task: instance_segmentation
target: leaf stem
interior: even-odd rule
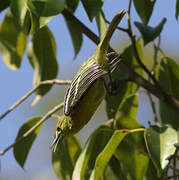
[[[129,130],[129,134],[130,133],[140,132],[145,130],[145,128],[139,128],[135,129]]]

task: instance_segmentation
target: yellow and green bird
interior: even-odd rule
[[[103,37],[97,47],[94,55],[89,58],[80,68],[67,91],[65,98],[64,105],[64,114],[59,119],[57,123],[56,128],[55,138],[52,144],[53,149],[55,150],[60,139],[69,136],[78,132],[91,118],[104,98],[106,91],[104,82],[104,78],[108,73],[113,71],[117,66],[120,60],[119,56],[114,52],[108,53],[109,42],[117,26],[126,12],[127,11],[123,10],[118,12],[111,22]]]

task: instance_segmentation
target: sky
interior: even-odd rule
[[[17,164],[13,156],[12,150],[8,151],[4,156],[0,157],[0,179],[5,180],[17,179],[30,180],[37,180],[41,179],[45,180],[49,179],[53,180],[57,179],[53,171],[51,164],[51,154],[50,145],[53,139],[53,137],[56,120],[51,118],[43,126],[40,133],[33,146],[29,154],[24,170]],[[31,117],[37,115],[43,115],[56,104],[60,103],[63,99],[66,87],[55,86],[36,106],[32,107],[31,104],[35,96],[30,97],[26,102],[21,105],[0,122],[0,150],[2,150],[14,141],[20,126]],[[58,79],[70,79],[74,76],[80,65],[92,55],[96,46],[83,35],[83,44],[80,52],[75,60],[73,60],[74,53],[68,30],[61,15],[58,16],[54,17],[48,25],[55,37],[57,45],[57,57],[59,65],[59,70]],[[1,56],[0,58],[0,70],[1,90],[0,97],[1,103],[0,110],[0,114],[7,110],[7,109],[32,88],[33,76],[33,71],[25,54],[20,70],[14,71],[10,69],[3,63]],[[157,0],[154,8],[154,12],[149,23],[150,26],[155,26],[160,22],[163,17],[167,17],[167,22],[162,33],[162,37],[161,46],[169,56],[175,59],[178,57],[177,52],[177,47],[179,47],[179,35],[178,31],[179,25],[175,18],[175,1],[167,0]],[[139,101],[139,110],[137,118],[141,123],[145,125],[147,121],[153,119],[151,108],[145,93],[141,93]],[[124,0],[123,1],[115,0],[105,0],[103,8],[107,19],[111,20],[114,15],[121,9],[127,9],[128,1]],[[97,111],[92,119],[84,129],[79,134],[80,140],[84,133],[89,135],[94,129],[107,119],[104,110],[104,102]],[[86,14],[81,4],[80,4],[75,14],[79,19],[97,33],[95,21],[90,23]],[[119,48],[121,51],[129,41],[124,33],[117,31],[110,42],[113,47],[116,43],[116,39],[124,43]],[[141,21],[134,11],[134,7],[132,7],[132,21]],[[124,19],[121,24],[124,28],[126,25],[126,19]],[[0,14],[0,20],[2,21],[4,12]],[[133,25],[134,30],[138,35],[138,32]],[[95,119],[100,119],[100,121],[95,121]],[[146,51],[150,46],[145,48]]]

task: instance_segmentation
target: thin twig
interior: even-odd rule
[[[177,159],[178,155],[177,157],[178,152],[177,148],[175,152],[175,153],[167,158],[168,162],[169,161],[166,171],[166,175],[171,174],[169,171],[169,169],[173,170],[173,175],[170,177],[173,177],[174,180],[178,180],[175,178],[178,177],[179,179],[179,176],[177,174],[179,173],[179,169],[177,169],[178,162]],[[167,180],[167,175],[166,178]]]
[[[168,176],[163,179],[165,180],[176,178],[179,178],[179,174],[178,174],[174,176]]]
[[[128,6],[128,15],[127,13],[128,17],[127,15],[128,21],[128,33],[131,34],[132,37],[132,31],[131,22],[130,18],[131,20],[131,13],[130,15],[131,11],[132,0],[130,0]]]
[[[177,167],[174,166],[176,166],[175,162],[176,164],[176,160],[174,163],[175,158],[173,158],[173,166],[171,165],[170,164],[169,168],[175,171],[175,174],[172,175],[176,175],[176,171],[177,172],[179,173],[179,170],[175,168]]]
[[[2,151],[1,150],[0,155],[4,155],[4,154],[18,143],[28,136],[29,135],[38,127],[53,114],[57,111],[61,109],[63,107],[64,103],[62,103],[56,106],[44,115],[40,121],[38,122],[31,128],[26,132],[12,144],[10,145]]]
[[[151,73],[154,77],[155,73],[155,69],[158,62],[158,53],[160,45],[160,36],[159,36],[157,45],[156,46],[154,42],[153,44],[154,50],[154,58],[153,56],[154,61],[153,65],[151,69]],[[161,126],[161,124],[158,118],[156,109],[155,102],[154,102],[150,92],[148,91],[147,90],[147,94],[149,98],[149,102],[150,101],[154,116],[154,120],[157,125],[160,126]],[[150,77],[148,77],[148,81],[150,82]]]
[[[148,70],[145,66],[142,62],[139,56],[138,51],[136,45],[135,35],[134,37],[133,35],[131,23],[131,12],[132,0],[129,1],[128,10],[128,17],[127,15],[128,19],[128,31],[127,31],[132,43],[134,49],[134,53],[137,61],[140,66],[144,69],[145,72],[146,70],[146,68],[148,72]],[[153,101],[152,102],[151,101],[152,107],[154,107],[153,105]],[[150,94],[149,92],[148,94]],[[151,97],[150,99],[152,99]]]
[[[179,170],[175,169],[177,168],[176,165],[176,158],[174,158],[173,161],[173,176],[176,176],[177,171],[179,174]]]
[[[147,94],[149,98],[153,112],[154,116],[154,120],[157,125],[160,126],[161,126],[161,124],[159,120],[158,119],[157,113],[156,109],[155,102],[154,102],[150,92],[148,91],[147,90]]]
[[[155,78],[145,65],[143,63],[141,59],[140,58],[137,48],[136,43],[136,39],[134,35],[133,35],[131,23],[131,18],[130,16],[132,0],[129,1],[128,12],[128,31],[127,31],[132,43],[133,48],[134,52],[134,55],[138,63],[141,67],[147,74],[152,80],[157,87],[161,89],[159,84],[158,83]]]
[[[143,63],[140,58],[139,55],[136,44],[136,41],[135,36],[134,36],[130,33],[129,33],[133,48],[134,52],[134,55],[138,63],[141,67],[147,74],[152,80],[155,84],[156,85],[159,87],[159,85],[155,78],[148,69]]]
[[[173,176],[177,176],[175,175],[179,173],[179,169],[177,169],[177,157],[178,151],[177,148],[173,157],[173,166],[170,166],[171,169],[173,169]],[[174,178],[175,180],[177,179],[175,178]]]
[[[45,85],[54,84],[67,85],[71,83],[71,81],[69,80],[58,80],[54,79],[56,80],[49,80],[43,81],[41,82],[37,85],[31,90],[26,94],[19,100],[13,105],[4,113],[0,116],[0,120],[2,119],[13,110],[23,102],[36,91],[42,86]]]
[[[163,50],[159,47],[158,48],[163,57],[166,58],[167,56]]]
[[[160,35],[159,34],[158,41],[157,45],[156,46],[154,42],[153,41],[154,53],[154,59],[153,57],[154,61],[153,65],[151,71],[151,72],[154,77],[155,73],[155,69],[158,63],[158,52],[160,47],[161,41]]]

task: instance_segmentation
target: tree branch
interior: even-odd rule
[[[1,150],[0,155],[4,155],[5,153],[13,147],[19,142],[23,140],[23,139],[29,135],[38,127],[53,114],[57,111],[61,109],[62,108],[64,104],[62,103],[56,106],[44,115],[40,121],[38,122],[31,128],[26,132],[12,144],[10,145],[2,151]]]
[[[80,31],[83,33],[96,44],[99,44],[100,40],[96,34],[94,33],[80,21],[69,11],[66,9],[65,8],[62,12],[62,13],[66,20],[67,19],[68,21],[72,21],[74,24],[78,25]]]
[[[44,85],[51,84],[67,85],[71,83],[71,81],[69,80],[45,80],[47,81],[43,81],[41,82],[37,85],[25,95],[13,105],[4,113],[0,116],[0,120],[2,119],[13,110],[23,102],[36,91],[42,86]]]
[[[157,125],[160,126],[161,126],[161,124],[159,120],[157,114],[157,112],[156,108],[155,103],[150,92],[148,91],[147,90],[147,94],[152,108],[154,116],[154,120]]]
[[[120,64],[121,66],[121,68],[125,69],[129,76],[129,81],[132,81],[136,83],[140,86],[142,87],[157,97],[162,101],[174,109],[178,111],[179,111],[179,101],[177,101],[174,97],[169,95],[163,91],[162,93],[161,90],[157,87],[152,84],[141,76],[139,75],[130,67],[123,61],[124,62]]]
[[[166,180],[167,180],[179,177],[179,174],[178,174],[174,176],[172,175],[173,176],[168,176],[163,179]]]
[[[129,65],[125,63],[125,59],[124,61],[121,61],[120,65],[122,69],[125,68],[127,74],[128,73],[130,77],[130,80],[136,83],[140,86],[141,86],[157,97],[162,101],[167,104],[171,107],[178,111],[179,111],[179,101],[178,101],[173,97],[169,95],[164,91],[160,87],[157,81],[157,86],[155,86],[141,76],[136,73]],[[86,26],[80,21],[69,11],[65,9],[62,13],[69,21],[73,21],[73,23],[75,23],[81,32],[87,36],[90,39],[97,45],[99,42],[100,41],[98,36],[94,33]],[[142,62],[138,54],[136,46],[135,38],[131,38],[133,39],[134,52],[135,56],[139,63],[142,63],[141,66],[141,67],[145,69],[146,73],[151,77],[153,81],[156,81],[148,69],[146,69],[145,65]],[[109,48],[109,52],[114,51],[110,46]],[[133,37],[132,35],[131,37]]]

